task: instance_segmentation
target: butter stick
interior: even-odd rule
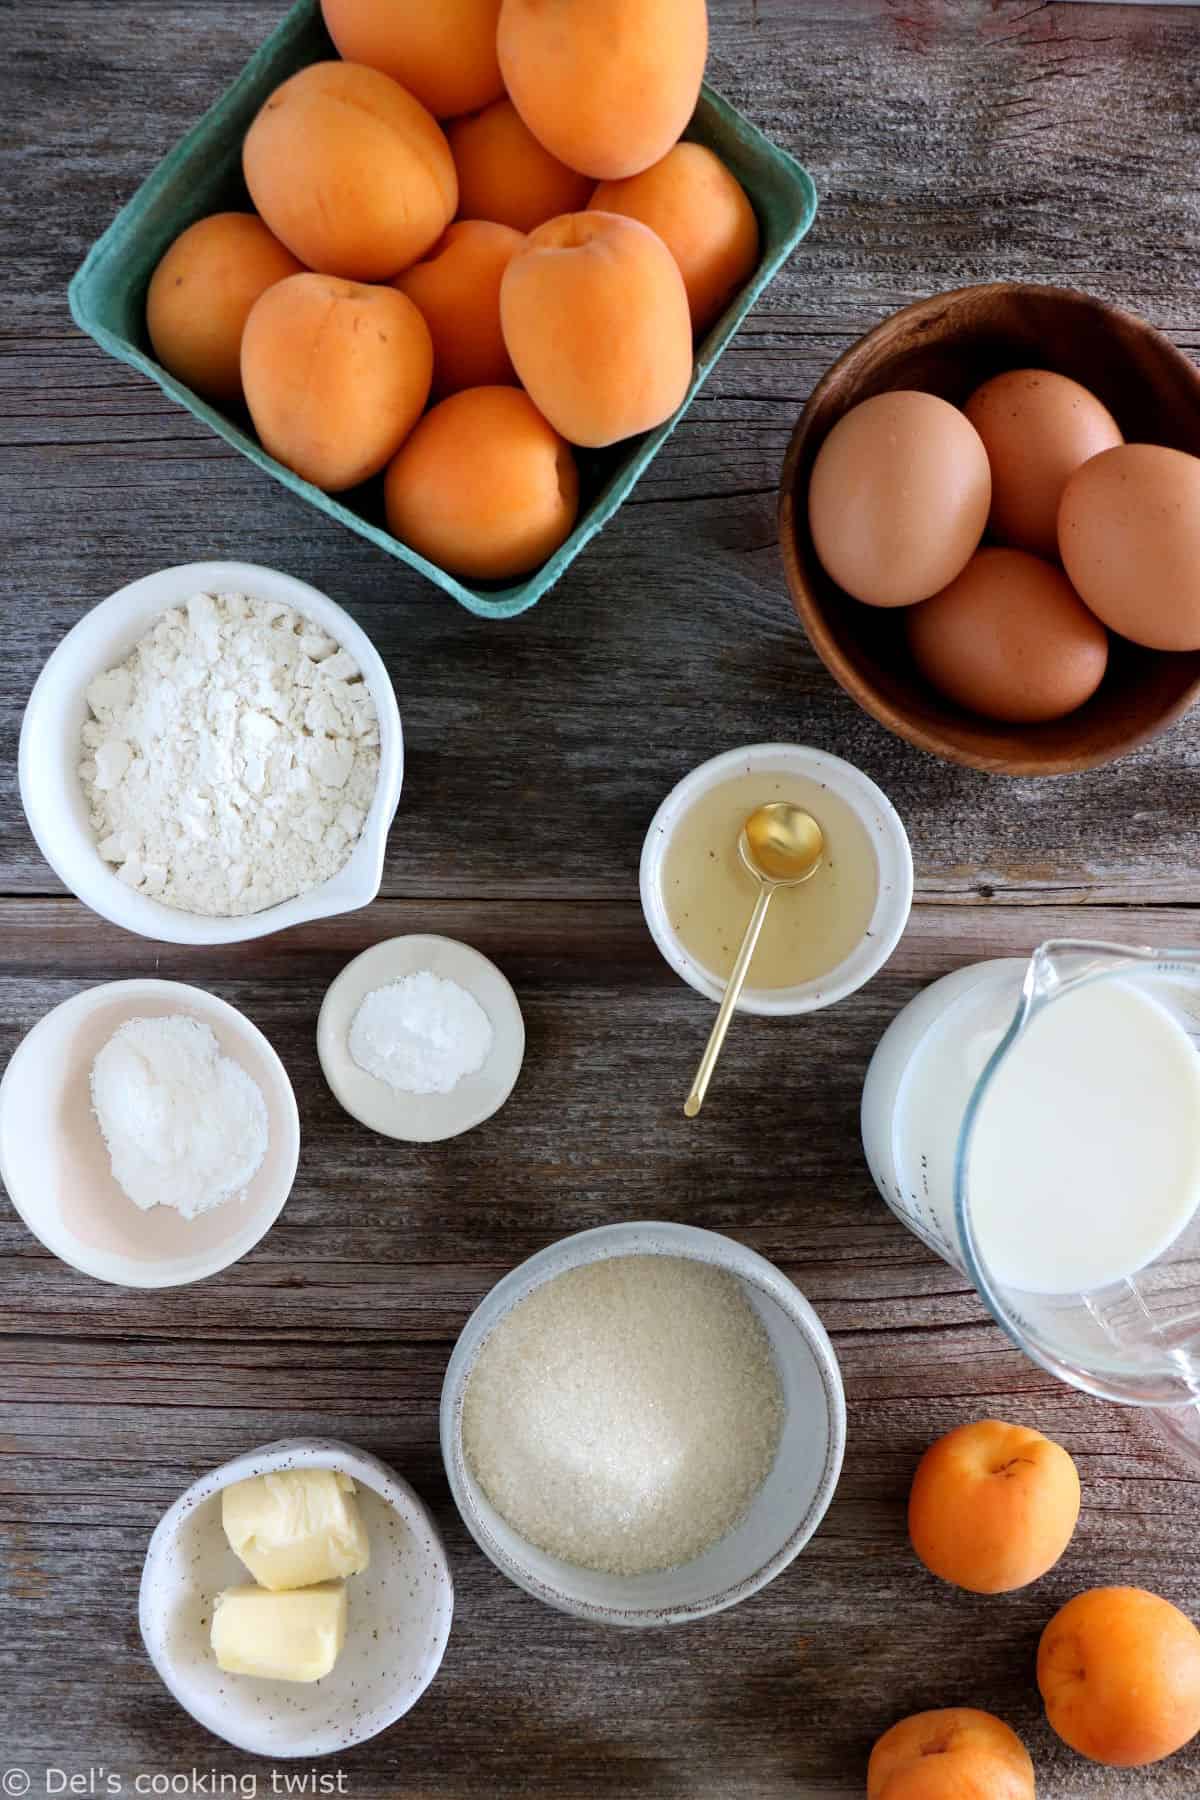
[[[230,1485],[222,1493],[222,1523],[231,1548],[260,1585],[272,1591],[296,1589],[345,1577],[367,1569],[370,1543],[355,1498],[355,1484],[349,1477],[335,1470],[315,1468],[279,1471]]]
[[[227,1673],[306,1683],[316,1682],[331,1673],[345,1641],[347,1618],[346,1589],[340,1582],[331,1582],[283,1593],[248,1585],[227,1590],[215,1600],[210,1641],[219,1667]]]

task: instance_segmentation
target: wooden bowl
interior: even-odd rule
[[[883,391],[922,388],[960,406],[981,381],[1008,368],[1043,367],[1076,379],[1111,409],[1127,440],[1158,443],[1200,456],[1200,371],[1165,336],[1129,312],[1074,291],[1045,286],[996,283],[949,292],[907,307],[868,333],[836,362],[812,393],[792,437],[782,474],[779,523],[787,579],[794,604],[814,648],[841,686],[869,713],[904,739],[936,755],[985,771],[1017,775],[1065,774],[1107,764],[1157,735],[1189,708],[1200,692],[1200,652],[1153,653],[1114,636],[1108,672],[1100,689],[1084,707],[1060,720],[1037,725],[1008,725],[977,717],[944,699],[925,683],[909,659],[900,609],[875,609],[853,600],[823,572],[808,526],[807,493],[813,461],[832,426],[854,405]]]

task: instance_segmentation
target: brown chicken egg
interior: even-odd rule
[[[991,479],[987,455],[977,431],[961,411],[931,393],[899,389],[865,400],[845,414],[829,432],[816,458],[810,480],[808,500],[809,523],[817,555],[829,576],[857,600],[880,607],[909,606],[938,592],[959,573],[979,543],[989,514]]]
[[[984,547],[946,588],[905,615],[909,647],[919,671],[934,688],[964,708],[989,718],[1010,723],[1036,723],[1063,717],[1083,704],[1098,689],[1107,668],[1108,635],[1058,568],[1025,552],[1003,547]]]
[[[1106,407],[1092,393],[1068,377],[1047,370],[1021,369],[1003,372],[973,391],[964,409],[983,441],[991,465],[992,493],[989,529],[998,540],[1048,558],[1057,558],[1057,513],[1063,489],[1072,472],[1091,457],[1124,441],[1117,423]]]
[[[1167,447],[1129,443],[1103,452],[1074,472],[1063,491],[1058,520],[1059,551],[1068,576],[1092,612],[1113,630],[1139,644],[1167,652],[1200,650],[1200,458]]]

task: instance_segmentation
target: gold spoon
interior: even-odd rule
[[[684,1109],[689,1119],[699,1113],[732,1016],[738,1002],[773,894],[777,889],[802,885],[818,871],[824,850],[824,837],[821,826],[809,812],[783,801],[760,806],[746,821],[737,844],[742,862],[761,887]]]

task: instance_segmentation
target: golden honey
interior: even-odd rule
[[[778,990],[827,975],[849,956],[868,932],[878,892],[879,865],[868,830],[848,803],[820,782],[794,774],[767,772],[738,775],[702,794],[677,822],[668,840],[662,865],[662,892],[668,919],[685,952],[718,982],[727,980],[757,895],[757,883],[743,865],[736,846],[745,821],[758,806],[783,800],[809,810],[820,824],[825,837],[825,854],[820,869],[803,886],[776,891],[749,971],[748,986]]]

